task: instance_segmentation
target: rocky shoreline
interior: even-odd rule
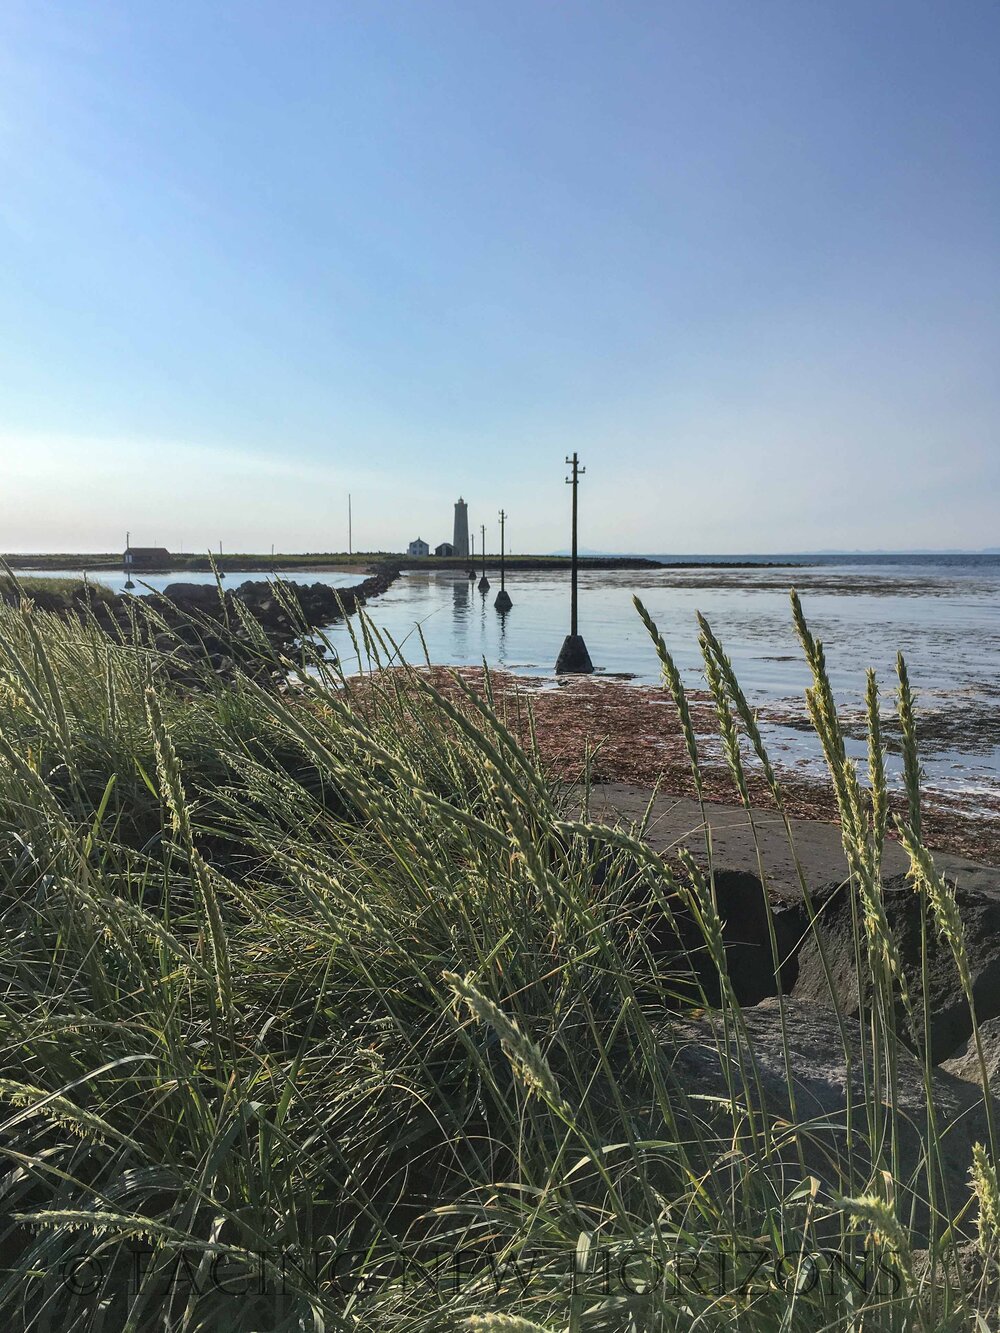
[[[238,668],[255,676],[274,675],[274,653],[285,653],[312,631],[350,614],[387,590],[400,575],[399,565],[387,562],[374,567],[365,579],[348,587],[335,588],[320,582],[308,584],[277,578],[272,582],[248,580],[232,589],[215,584],[174,582],[157,594],[111,594],[80,583],[68,601],[44,590],[29,594],[40,609],[88,616],[115,639],[137,639],[163,652],[172,677],[182,683],[196,683],[199,665],[208,662],[217,674],[228,675]],[[16,582],[2,592],[5,599],[16,603],[21,595]],[[136,605],[151,614],[137,617]]]

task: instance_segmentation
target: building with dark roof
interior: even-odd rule
[[[155,547],[147,548],[128,546],[124,553],[123,563],[126,571],[140,570],[149,571],[169,571],[171,567],[171,557],[169,551],[165,548]]]

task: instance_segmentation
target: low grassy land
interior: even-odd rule
[[[0,601],[15,605],[22,599],[31,599],[39,609],[54,611],[67,611],[95,600],[108,601],[115,596],[110,590],[95,582],[55,577],[20,577],[0,572]]]
[[[251,553],[228,553],[222,556],[197,553],[170,553],[170,567],[172,571],[209,571],[214,565],[223,570],[264,571],[274,569],[296,569],[338,567],[356,568],[372,562],[392,558],[388,553],[378,552],[349,554],[344,552],[287,554]],[[13,554],[1,557],[15,569],[19,568],[51,571],[68,570],[121,570],[123,558],[122,552],[92,553],[59,553]]]
[[[291,554],[231,553],[210,556],[205,553],[170,553],[170,571],[208,571],[214,566],[223,571],[242,571],[354,569],[389,562],[398,567],[418,569],[467,569],[474,563],[478,571],[482,566],[482,557],[411,557],[398,553],[380,551],[348,554],[344,552]],[[21,555],[4,557],[13,567],[50,570],[97,570],[121,569],[122,554],[84,554]],[[571,563],[569,556],[543,555],[507,556],[507,568],[525,570],[568,569]],[[659,567],[658,562],[641,557],[582,557],[580,567],[595,569],[634,569]],[[491,570],[499,567],[499,555],[487,554],[487,567]]]
[[[362,615],[360,651],[374,666],[363,682],[345,681],[317,648],[305,648],[282,690],[202,669],[194,684],[176,685],[163,627],[150,648],[110,639],[92,620],[0,605],[0,820],[2,959],[0,1026],[4,1219],[0,1311],[7,1328],[212,1330],[660,1330],[981,1329],[993,1318],[999,1218],[991,1097],[974,1084],[942,1083],[922,1041],[929,1002],[904,966],[885,913],[881,855],[889,814],[876,695],[871,687],[870,793],[847,760],[819,646],[798,619],[814,681],[809,704],[827,756],[849,864],[858,975],[865,978],[864,1020],[838,1006],[806,1011],[781,994],[751,1007],[732,959],[721,877],[682,855],[668,863],[648,850],[640,831],[591,823],[577,791],[554,785],[490,703],[458,685],[447,698],[418,673],[380,672],[385,643]],[[974,1003],[962,919],[923,842],[910,687],[901,667],[897,705],[907,752],[907,799],[900,821],[927,950],[942,939],[962,1002]],[[748,800],[746,756],[754,751],[780,810],[783,797],[724,652],[703,624],[706,673],[735,787]],[[789,944],[772,926],[764,865],[747,917],[768,924],[755,980],[777,993]],[[700,795],[698,744],[670,653],[650,625]],[[843,1103],[815,1097],[841,1072]],[[815,930],[805,883],[804,935]]]

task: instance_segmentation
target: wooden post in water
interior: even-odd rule
[[[565,461],[572,469],[572,475],[564,480],[572,486],[572,537],[571,560],[571,624],[570,633],[564,640],[555,668],[557,673],[592,673],[594,668],[585,643],[578,631],[578,494],[579,476],[585,473],[585,468],[579,465],[578,455],[575,451],[571,458],[567,457]]]
[[[499,513],[500,529],[500,575],[501,587],[494,604],[496,609],[504,614],[512,608],[512,601],[505,589],[505,524],[506,516],[505,511],[501,509]]]

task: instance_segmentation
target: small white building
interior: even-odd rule
[[[407,552],[409,556],[424,557],[428,556],[430,549],[428,543],[418,537],[418,538],[410,542]]]

